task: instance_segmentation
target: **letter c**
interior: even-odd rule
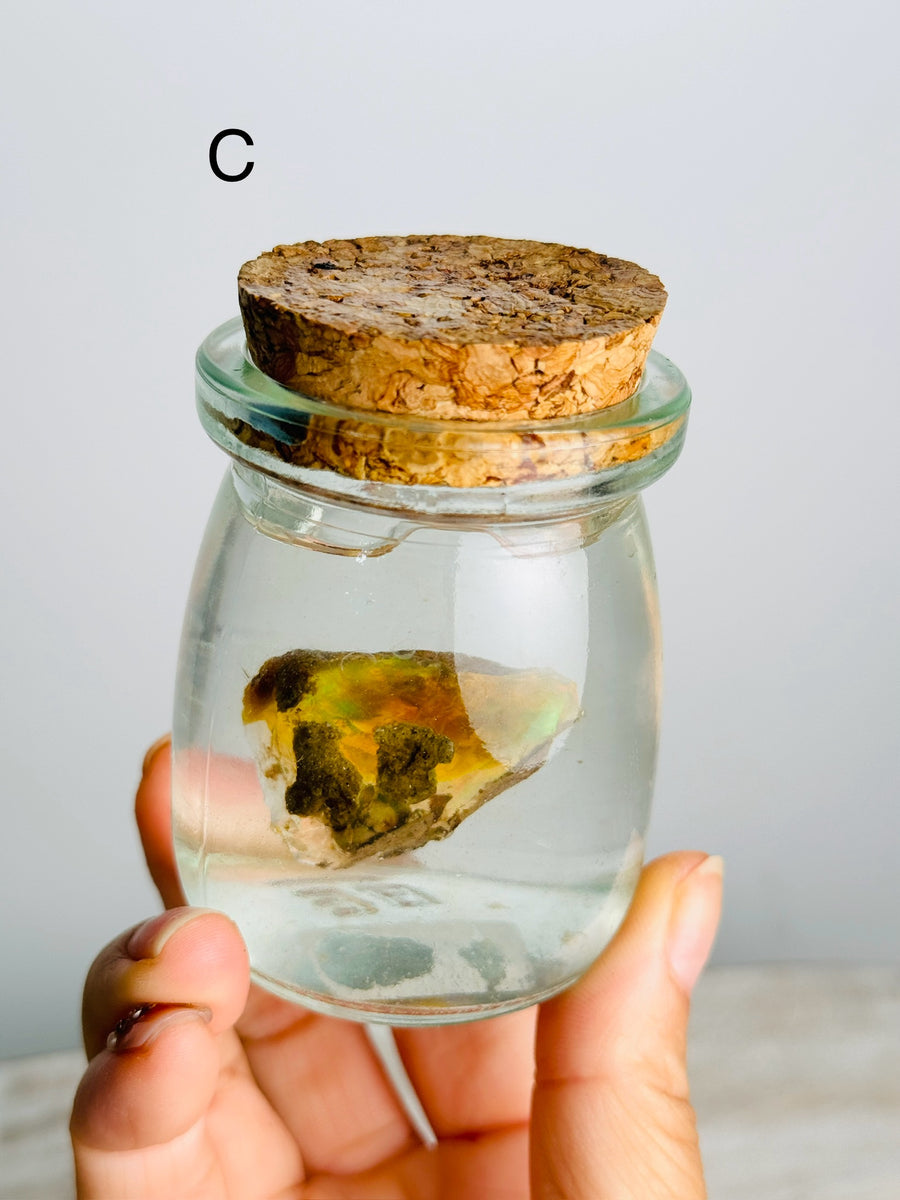
[[[209,148],[209,160],[212,171],[220,180],[231,182],[241,181],[249,175],[254,166],[254,161],[248,161],[241,172],[237,174],[229,174],[223,171],[219,165],[217,157],[219,146],[223,139],[230,136],[239,136],[247,146],[254,146],[253,141],[249,134],[240,129],[230,128],[221,131],[214,136]]]

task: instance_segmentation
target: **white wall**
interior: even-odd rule
[[[181,609],[200,533],[224,460],[202,434],[192,407],[192,351],[208,329],[236,311],[234,277],[241,262],[279,241],[391,232],[483,232],[566,241],[639,261],[661,274],[672,296],[656,345],[682,365],[695,387],[695,410],[683,459],[648,495],[659,569],[667,647],[667,702],[652,849],[691,845],[725,853],[730,877],[719,959],[802,958],[894,959],[900,944],[897,565],[898,94],[895,49],[900,28],[892,0],[810,4],[792,0],[645,0],[643,4],[431,2],[239,3],[57,3],[13,8],[4,20],[0,87],[5,129],[0,196],[3,362],[3,805],[0,1056],[75,1043],[80,977],[102,942],[155,908],[131,826],[131,796],[144,746],[167,727]],[[206,160],[212,134],[233,125],[253,134],[255,170],[242,184],[217,181]]]

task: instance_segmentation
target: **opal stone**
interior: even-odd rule
[[[485,660],[450,653],[418,650],[374,653],[295,650],[266,661],[244,690],[243,717],[251,739],[272,820],[297,856],[307,863],[340,867],[365,856],[398,854],[446,836],[489,799],[535,772],[545,761],[555,738],[580,716],[576,685],[554,671],[513,669]]]

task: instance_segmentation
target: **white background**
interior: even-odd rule
[[[0,199],[3,364],[2,703],[3,802],[0,1056],[75,1044],[81,976],[102,942],[156,908],[131,825],[131,797],[144,747],[167,727],[181,614],[195,551],[225,459],[204,437],[193,410],[192,354],[201,337],[236,310],[234,277],[241,262],[278,242],[374,233],[473,232],[562,240],[641,262],[663,277],[671,297],[656,344],[686,371],[696,396],[686,451],[674,470],[647,495],[659,569],[667,659],[664,731],[651,849],[696,846],[725,854],[729,879],[718,959],[895,959],[900,943],[900,654],[898,650],[898,166],[897,7],[892,1],[648,0],[638,4],[444,2],[84,3],[16,5],[4,18],[0,87],[4,129]],[[242,184],[216,180],[206,158],[212,135],[234,125],[252,133],[256,168]]]

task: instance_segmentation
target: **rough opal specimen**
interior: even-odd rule
[[[366,856],[398,854],[446,836],[466,817],[497,794],[533,773],[545,762],[554,739],[580,716],[576,685],[552,670],[514,670],[483,659],[423,650],[374,653],[295,650],[266,661],[244,691],[243,718],[254,746],[264,791],[274,824],[300,859],[311,864],[341,867]]]

